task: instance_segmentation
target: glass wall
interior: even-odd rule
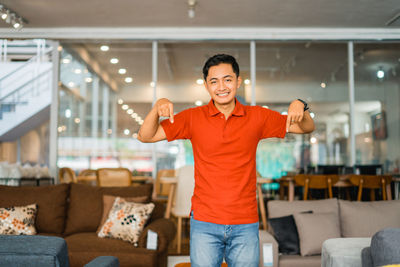
[[[349,135],[349,112],[347,76],[347,43],[321,43],[311,42],[289,43],[275,43],[257,42],[256,55],[256,100],[258,105],[286,114],[291,101],[299,98],[309,103],[311,115],[315,118],[316,130],[311,134],[303,135],[287,134],[285,139],[268,139],[260,142],[257,154],[257,167],[259,172],[263,177],[278,178],[289,172],[306,172],[319,165],[344,165],[348,163],[349,152],[347,142]],[[246,86],[250,91],[251,81]]]
[[[380,43],[357,43],[354,48],[355,72],[355,127],[356,149],[356,164],[361,165],[382,165],[383,170],[377,169],[378,172],[382,171],[387,172],[398,172],[400,165],[400,90],[399,86],[400,58],[400,43]]]

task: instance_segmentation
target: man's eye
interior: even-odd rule
[[[227,82],[231,82],[233,80],[229,79],[224,80]]]
[[[216,81],[211,81],[211,84],[216,84]]]

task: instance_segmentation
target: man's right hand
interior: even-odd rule
[[[174,118],[173,103],[167,99],[166,98],[162,98],[158,100],[155,105],[156,111],[157,109],[158,116],[163,117],[169,117],[170,122],[172,123],[174,122]]]

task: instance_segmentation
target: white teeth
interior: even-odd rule
[[[219,96],[227,96],[228,94],[229,93],[225,93],[221,94],[216,94]]]

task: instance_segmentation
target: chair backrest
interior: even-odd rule
[[[93,169],[86,169],[82,170],[81,172],[79,172],[78,176],[96,176],[97,174],[97,170]]]
[[[363,188],[372,189],[377,189],[381,188],[382,190],[382,196],[383,200],[387,199],[386,185],[390,184],[393,178],[389,175],[351,175],[349,179],[349,180],[353,185],[358,186],[358,193],[357,200],[361,202]],[[373,198],[375,198],[375,196],[373,193]]]
[[[64,167],[59,169],[59,177],[60,183],[77,183],[77,179],[75,173],[72,169],[67,167]]]
[[[295,181],[295,183],[301,186],[304,186],[303,199],[307,201],[308,193],[308,189],[328,189],[329,198],[332,198],[333,196],[332,190],[332,186],[338,182],[339,180],[339,176],[337,175],[323,175],[303,174],[299,174],[294,177]]]
[[[155,191],[155,197],[168,197],[168,196],[170,189],[170,185],[168,184],[162,184],[160,181],[161,178],[166,177],[174,177],[176,176],[176,172],[175,169],[160,169],[157,173],[154,189]]]
[[[194,166],[186,165],[177,170],[177,186],[175,194],[175,204],[172,209],[172,213],[176,216],[187,217],[190,215],[191,205],[191,199],[193,194],[194,188]]]
[[[132,182],[132,175],[129,169],[123,168],[102,168],[97,170],[97,185],[103,187],[110,187],[127,186],[131,186]]]

